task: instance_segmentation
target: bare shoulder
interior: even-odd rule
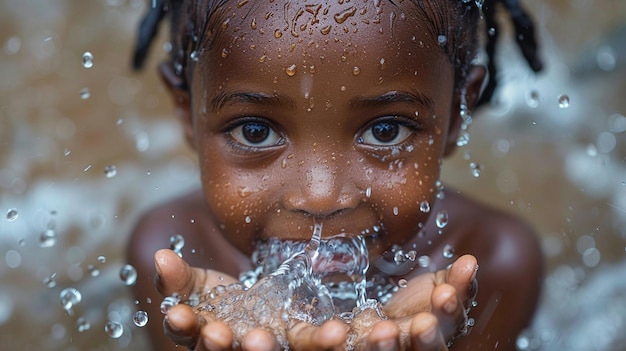
[[[152,255],[158,250],[164,248],[170,248],[170,238],[177,235],[184,239],[183,254],[191,264],[201,264],[204,260],[200,259],[205,250],[206,237],[210,235],[210,222],[207,216],[206,206],[203,199],[202,192],[198,190],[184,195],[153,207],[140,216],[131,234],[128,247],[127,256],[152,264]]]
[[[481,259],[481,269],[492,265],[494,270],[506,276],[516,272],[522,273],[530,269],[537,273],[541,272],[543,265],[543,259],[538,234],[532,226],[520,217],[508,212],[490,207],[463,196],[453,193],[447,196],[446,207],[452,208],[449,214],[457,248],[473,254]]]
[[[466,349],[478,350],[489,349],[514,350],[514,344],[517,336],[524,328],[528,327],[538,303],[544,276],[544,261],[537,233],[531,226],[519,217],[500,210],[491,208],[467,198],[452,193],[446,204],[453,210],[449,215],[450,223],[457,253],[469,253],[476,257],[480,268],[477,275],[478,283],[477,307],[473,309],[470,315],[477,321],[471,336],[458,343],[458,349]]]

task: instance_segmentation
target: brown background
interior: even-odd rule
[[[149,206],[197,185],[195,161],[182,139],[180,129],[170,112],[170,103],[154,73],[157,63],[164,58],[164,35],[155,46],[144,73],[131,73],[129,63],[137,22],[144,10],[144,0],[71,1],[67,0],[0,0],[0,214],[0,349],[91,350],[140,349],[145,342],[139,329],[132,324],[130,316],[146,302],[129,300],[128,289],[117,277],[123,262],[124,243],[135,217]],[[522,64],[503,17],[504,31],[499,59],[502,83],[495,105],[476,113],[469,143],[443,165],[446,185],[525,218],[541,233],[551,275],[547,285],[572,292],[602,268],[620,275],[613,278],[626,280],[625,270],[620,266],[626,249],[626,132],[622,130],[626,112],[626,5],[623,1],[559,0],[523,2],[537,19],[546,71],[536,77]],[[59,304],[59,292],[69,286],[81,290],[83,299],[70,316]],[[119,321],[126,326],[121,339],[108,338],[103,329],[107,320]],[[47,229],[53,230],[57,239],[53,247],[41,247],[39,237]],[[546,316],[562,313],[551,305],[553,296],[546,297],[539,314]],[[91,51],[95,64],[89,69],[82,67],[82,54]],[[78,333],[77,318],[88,318],[92,329]],[[538,107],[531,107],[525,102],[532,91],[539,95]],[[571,99],[569,108],[559,108],[558,97],[565,94]],[[55,272],[57,285],[49,289],[42,281]],[[470,161],[481,165],[480,177],[471,176]],[[18,210],[18,218],[10,222],[4,215],[11,209]],[[563,272],[573,276],[575,285],[563,285]],[[118,173],[110,178],[105,175],[105,167],[114,165]],[[89,99],[81,99],[80,90],[89,89]],[[101,273],[91,277],[89,264]],[[567,331],[554,329],[552,335]]]

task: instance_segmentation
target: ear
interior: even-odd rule
[[[461,104],[465,103],[467,108],[466,112],[471,113],[477,105],[482,92],[487,74],[487,67],[477,65],[470,66],[468,75],[462,87],[456,87],[452,103],[450,123],[448,131],[447,143],[445,149],[444,156],[449,156],[456,149],[456,145],[464,119],[461,113]]]
[[[168,91],[173,99],[175,111],[175,114],[182,124],[187,142],[193,148],[195,148],[195,143],[193,123],[191,109],[191,103],[189,89],[181,77],[177,75],[174,68],[171,63],[166,62],[159,65],[159,74]]]

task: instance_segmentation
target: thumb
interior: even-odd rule
[[[157,273],[155,283],[157,289],[163,296],[169,296],[177,293],[182,297],[189,296],[193,291],[197,279],[195,271],[181,258],[174,252],[168,249],[161,249],[154,254],[155,268]]]

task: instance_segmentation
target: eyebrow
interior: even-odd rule
[[[233,103],[248,103],[264,105],[287,105],[290,109],[295,109],[296,105],[295,101],[289,97],[278,94],[268,94],[260,92],[249,92],[229,91],[225,91],[212,98],[210,105],[212,110],[216,111],[224,107],[225,105]]]
[[[358,96],[350,99],[349,106],[353,108],[361,108],[363,109],[376,107],[380,107],[396,103],[418,103],[428,108],[432,108],[434,104],[433,100],[429,97],[416,91],[411,92],[399,91],[391,91],[378,96],[370,97]]]

